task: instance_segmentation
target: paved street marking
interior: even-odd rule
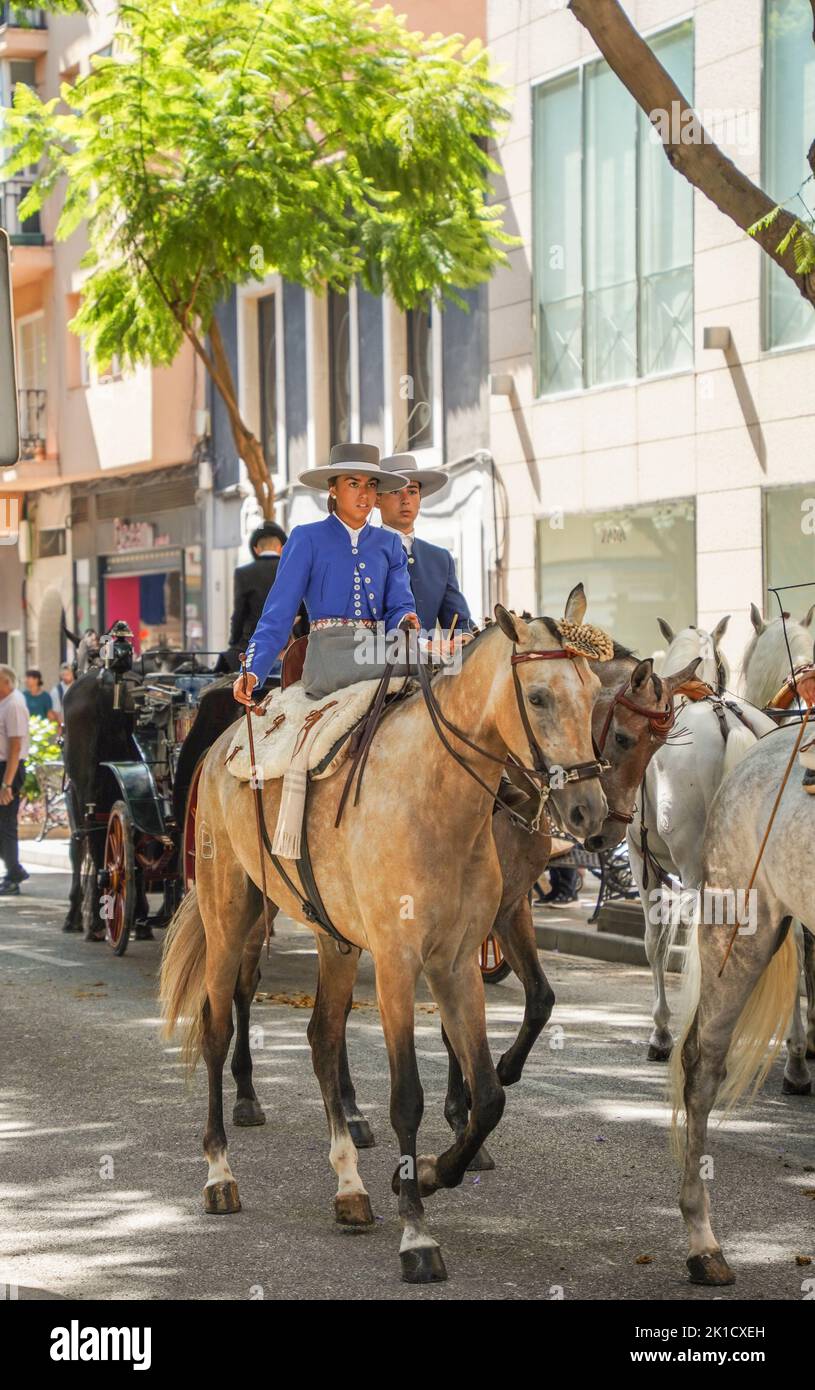
[[[37,963],[45,965],[53,965],[64,968],[80,968],[80,963],[61,959],[46,951],[33,950],[29,948],[6,945],[0,946],[0,952],[15,954],[33,960]]]

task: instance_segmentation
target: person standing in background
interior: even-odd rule
[[[447,484],[448,476],[441,468],[419,469],[413,455],[405,453],[382,458],[381,466],[384,471],[405,476],[409,482],[400,491],[380,492],[377,502],[384,527],[399,534],[408,558],[409,578],[422,628],[431,634],[437,623],[444,629],[449,629],[455,618],[458,632],[463,635],[472,635],[476,629],[465,598],[459,586],[453,557],[448,550],[416,537],[414,527],[424,498],[431,496]]]
[[[220,673],[239,671],[239,655],[246,650],[262,613],[266,599],[275,581],[282,552],[288,538],[285,530],[274,522],[265,522],[253,532],[250,538],[250,549],[254,558],[247,564],[237,567],[234,573],[234,604],[230,627],[228,649],[219,656],[215,670]],[[306,635],[309,630],[308,616],[302,603],[292,628],[296,637]],[[279,666],[277,662],[272,670],[272,675],[278,674]]]
[[[24,699],[29,715],[45,718],[49,715],[52,707],[51,697],[43,686],[42,672],[36,668],[31,668],[26,671],[25,679],[27,688],[24,694]]]
[[[25,758],[28,752],[29,734],[29,717],[25,699],[16,686],[16,672],[8,665],[0,665],[0,854],[5,866],[5,875],[0,884],[0,896],[19,895],[19,885],[30,876],[19,862],[17,821],[20,794],[25,774]]]
[[[63,701],[65,692],[74,680],[74,672],[72,664],[64,663],[60,669],[60,678],[50,692],[52,708],[48,716],[62,727],[63,721]]]

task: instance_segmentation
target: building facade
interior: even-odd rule
[[[655,618],[710,628],[726,611],[734,614],[724,646],[737,668],[750,633],[749,606],[752,600],[770,617],[779,612],[769,587],[815,581],[812,515],[815,508],[815,315],[796,288],[740,230],[668,165],[656,133],[568,9],[552,0],[490,0],[487,40],[513,91],[512,122],[498,150],[509,227],[523,242],[490,286],[491,442],[504,487],[508,597],[515,607],[558,613],[572,584],[585,581],[591,617],[646,655],[664,648]],[[805,155],[815,132],[815,52],[810,5],[804,0],[631,0],[625,9],[700,115],[708,132],[746,174],[803,216],[811,215],[815,193]],[[796,617],[815,601],[815,587],[787,596]]]
[[[51,198],[40,213],[22,223],[17,210],[31,179],[20,176],[0,186],[0,220],[10,234],[21,440],[21,462],[0,477],[0,494],[18,499],[22,519],[19,546],[0,546],[0,657],[18,667],[40,666],[49,685],[69,647],[62,630],[104,629],[119,617],[130,623],[139,647],[165,643],[202,648],[206,645],[205,577],[206,495],[200,490],[202,441],[207,429],[203,371],[186,346],[170,368],[122,372],[115,361],[103,377],[90,367],[79,339],[67,328],[80,303],[84,274],[79,265],[87,244],[83,227],[62,243],[53,239],[59,208]],[[9,105],[16,82],[24,82],[48,98],[89,71],[93,55],[111,52],[117,7],[100,3],[93,14],[64,16],[0,5],[0,104]]]

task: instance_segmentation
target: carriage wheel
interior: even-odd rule
[[[200,777],[206,752],[200,758],[193,772],[187,797],[181,845],[181,861],[180,869],[184,892],[189,891],[195,883],[196,873],[196,856],[195,837],[197,802]]]
[[[482,944],[480,951],[480,966],[482,977],[485,983],[495,984],[505,979],[511,972],[511,966],[504,956],[498,941],[491,932]]]
[[[102,891],[102,907],[106,924],[107,941],[116,955],[121,956],[125,953],[135,916],[137,889],[132,817],[126,802],[119,800],[114,803],[108,821],[104,855],[104,866],[99,878]]]

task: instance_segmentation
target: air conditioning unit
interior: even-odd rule
[[[19,559],[22,564],[27,564],[31,562],[33,558],[33,540],[31,523],[26,520],[22,520],[19,525],[18,548],[18,553]]]

